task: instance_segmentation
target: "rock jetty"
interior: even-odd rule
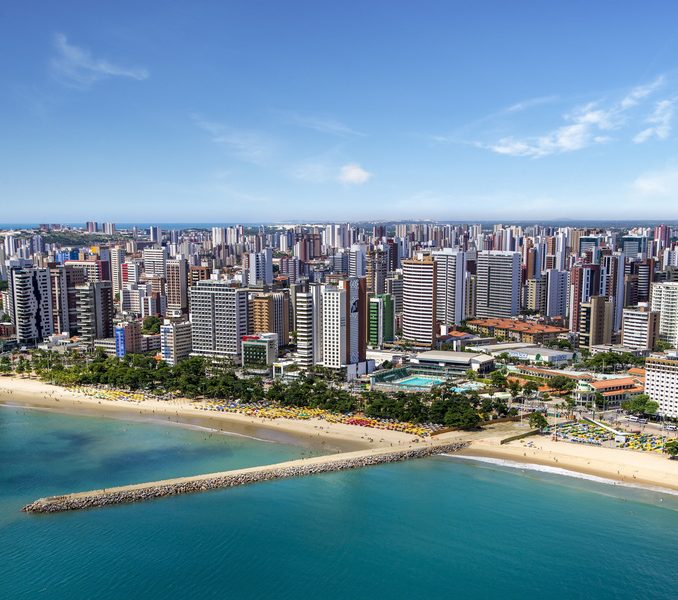
[[[102,507],[116,504],[138,502],[158,498],[245,485],[265,481],[359,468],[375,465],[397,462],[439,454],[456,452],[466,446],[465,441],[456,443],[438,444],[394,450],[389,449],[362,451],[318,457],[238,470],[174,479],[50,497],[39,499],[23,507],[21,511],[33,513],[48,513]]]

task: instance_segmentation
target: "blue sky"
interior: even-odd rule
[[[117,221],[201,222],[382,219],[476,219],[625,218],[678,219],[678,5],[674,2],[414,2],[124,2],[7,2],[0,5],[0,222],[112,220]]]

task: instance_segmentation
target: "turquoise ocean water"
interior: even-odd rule
[[[678,579],[678,498],[533,471],[519,470],[443,457],[304,478],[96,510],[48,515],[27,515],[18,511],[24,503],[45,495],[289,459],[309,452],[302,448],[164,425],[75,416],[0,406],[0,598],[102,599],[155,598],[477,598],[675,598]]]

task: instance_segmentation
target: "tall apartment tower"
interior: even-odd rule
[[[297,354],[301,365],[307,367],[323,362],[323,351],[322,288],[322,284],[309,284],[307,292],[296,292],[296,318]]]
[[[323,307],[322,312],[323,334],[323,365],[329,368],[338,369],[346,365],[347,327],[347,291],[328,284],[323,291]]]
[[[651,356],[647,359],[646,364],[645,392],[649,395],[651,399],[659,404],[658,414],[671,418],[678,418],[678,352],[674,350],[662,355]]]
[[[656,311],[660,313],[659,322],[659,336],[660,340],[669,344],[674,348],[678,348],[678,282],[665,282],[663,283],[657,283],[652,286],[651,310]]]
[[[388,258],[387,253],[382,250],[376,249],[368,253],[366,259],[366,282],[368,294],[383,294],[385,291],[385,283],[388,270]]]
[[[579,331],[580,315],[580,308],[583,303],[587,303],[592,296],[599,295],[600,291],[600,266],[596,264],[583,264],[581,265],[576,265],[571,269],[570,276],[570,298],[569,302],[570,318],[570,331]]]
[[[437,291],[436,262],[429,256],[419,255],[417,258],[403,261],[403,320],[402,327],[404,340],[410,341],[427,346],[433,346],[436,339]]]
[[[436,265],[436,318],[438,322],[448,325],[457,325],[464,319],[465,275],[466,254],[462,251],[448,248],[431,254]]]
[[[189,321],[177,322],[171,322],[167,321],[160,327],[161,343],[161,359],[171,366],[175,366],[179,362],[184,359],[189,357],[192,350],[192,325]]]
[[[394,274],[387,278],[385,282],[385,292],[393,297],[395,312],[399,314],[403,312],[403,278],[401,273]]]
[[[382,348],[384,343],[393,342],[395,338],[395,314],[393,297],[387,294],[383,294],[370,297],[368,304],[369,309],[368,322],[368,345],[373,348]]]
[[[510,317],[518,315],[520,310],[520,253],[507,251],[480,251],[477,258],[477,283],[476,318],[501,317]]]
[[[649,310],[647,304],[633,308],[624,308],[622,315],[622,345],[636,350],[654,350],[659,338],[659,323],[660,313]]]
[[[560,318],[565,319],[568,314],[569,278],[569,273],[565,271],[553,269],[546,270],[546,280],[547,284],[546,295],[546,316],[552,318]]]
[[[579,326],[578,330],[580,347],[589,347],[604,344],[611,344],[612,340],[613,324],[613,302],[603,296],[597,295],[591,297],[588,302],[581,303],[579,314]]]
[[[201,356],[231,358],[237,361],[241,354],[241,338],[248,333],[248,293],[247,289],[231,287],[226,281],[204,280],[198,282],[191,290],[191,312],[193,353]]]
[[[267,248],[260,252],[249,254],[249,267],[247,279],[248,285],[255,286],[263,285],[268,286],[272,285],[273,281],[273,260],[271,248]]]
[[[167,247],[161,247],[159,248],[144,248],[143,253],[143,260],[145,273],[148,275],[155,275],[166,279],[167,275]]]
[[[184,257],[168,260],[166,264],[166,270],[167,278],[165,287],[167,300],[167,316],[175,318],[179,318],[188,311],[188,262]]]
[[[113,295],[111,282],[107,281],[100,282],[89,282],[75,288],[77,317],[79,337],[85,342],[91,344],[97,339],[114,337],[113,319],[114,315]]]
[[[113,291],[114,295],[119,295],[123,283],[122,276],[122,265],[125,261],[125,248],[114,247],[110,249],[111,278]]]
[[[34,345],[51,335],[53,331],[53,324],[51,286],[49,269],[32,267],[10,267],[8,275],[8,295],[10,300],[9,313],[11,320],[15,327],[16,339],[20,345]]]
[[[278,334],[278,346],[285,346],[289,344],[289,294],[285,291],[255,295],[251,301],[251,332],[255,334],[272,332]]]

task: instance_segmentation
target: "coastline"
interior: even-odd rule
[[[562,441],[556,442],[545,436],[535,436],[501,445],[498,439],[474,439],[469,446],[458,453],[460,456],[506,460],[517,463],[552,467],[633,486],[646,488],[655,491],[659,488],[676,492],[678,488],[678,461],[672,461],[665,455],[571,443]]]
[[[469,446],[457,454],[463,456],[507,460],[518,463],[553,467],[640,487],[678,491],[678,461],[670,461],[666,455],[553,441],[546,436],[535,436],[503,444],[500,439],[523,432],[514,424],[491,426],[477,432],[452,432],[424,439],[400,432],[376,429],[321,420],[268,419],[236,413],[201,410],[189,399],[128,401],[99,399],[74,390],[57,386],[34,379],[13,377],[0,377],[0,404],[28,407],[76,415],[147,421],[190,427],[201,427],[227,434],[240,435],[271,442],[303,445],[326,454],[392,447],[403,448],[412,445],[421,446],[461,439],[470,441]]]
[[[149,421],[192,427],[201,427],[227,434],[239,435],[272,442],[303,445],[328,454],[333,453],[383,447],[404,447],[416,442],[419,446],[428,442],[407,434],[395,431],[368,428],[340,423],[332,423],[319,419],[298,420],[286,419],[268,419],[236,413],[200,410],[192,400],[182,398],[165,401],[147,399],[137,402],[118,400],[104,400],[90,396],[78,391],[54,385],[35,379],[5,376],[0,378],[0,404],[58,411],[65,414]]]

